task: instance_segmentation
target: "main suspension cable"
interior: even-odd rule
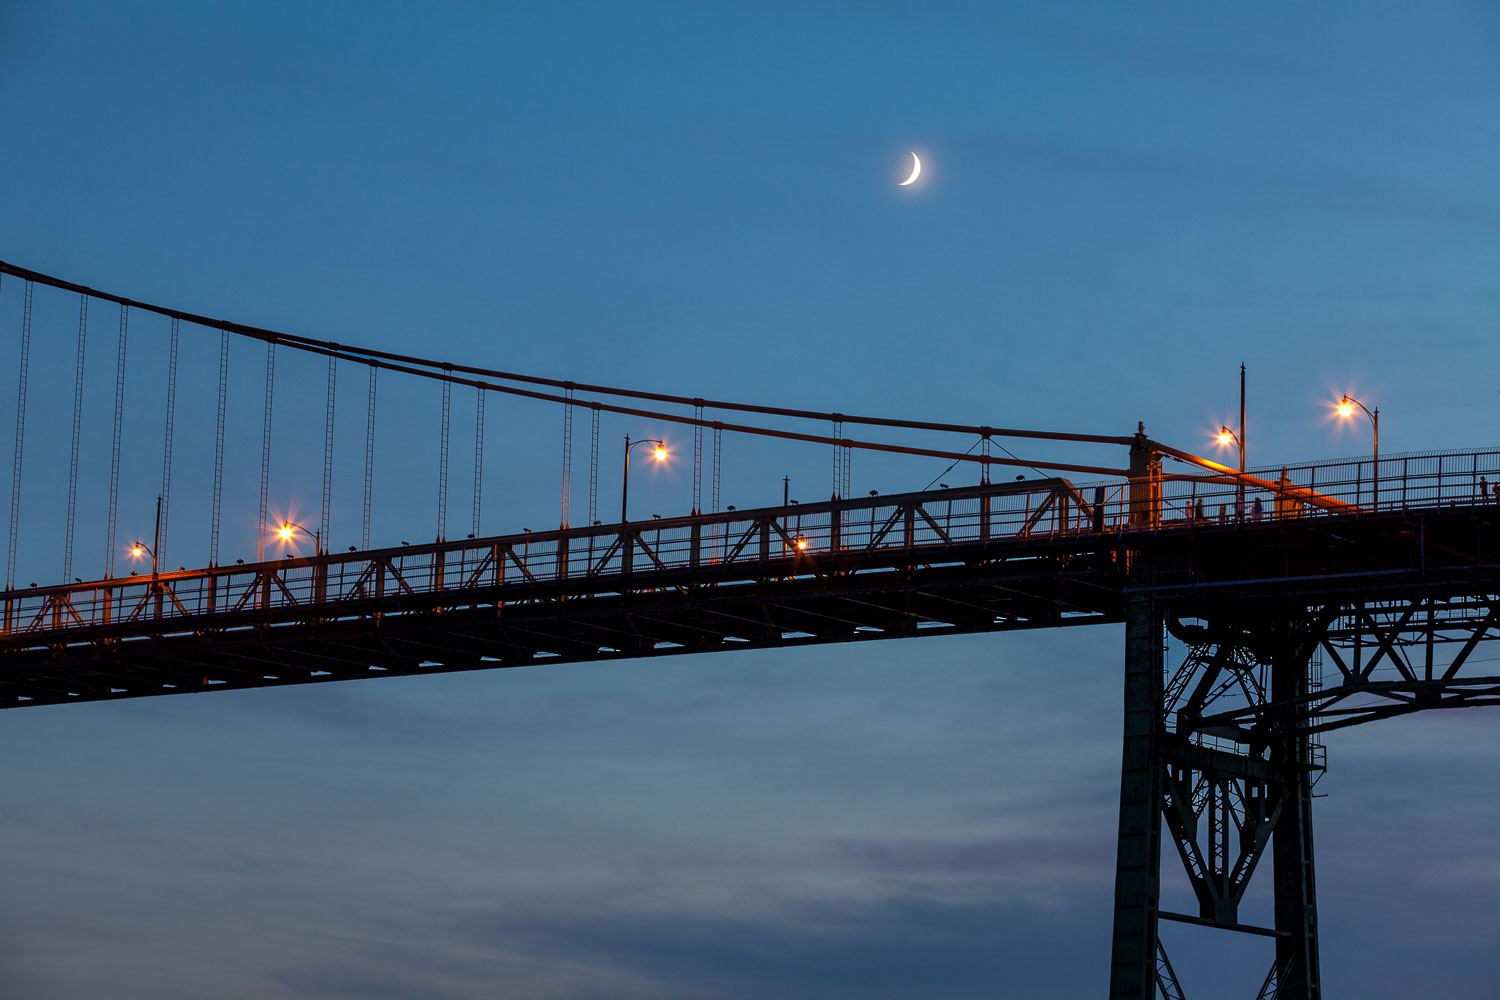
[[[392,362],[395,369],[435,378],[447,378],[456,373],[509,382],[560,388],[570,387],[580,392],[682,405],[700,405],[708,409],[743,412],[827,422],[837,417],[850,424],[939,432],[1130,446],[1132,437],[1039,431],[853,415],[707,399],[571,381],[458,364],[368,348],[351,347],[330,342],[212,318],[103,292],[0,261],[0,271],[56,288],[87,293],[96,297],[259,340],[274,340],[294,348],[322,354],[330,349],[351,360]],[[522,391],[491,384],[492,389],[524,395]],[[636,412],[629,409],[605,406],[615,412]],[[430,371],[414,371],[402,365]]]
[[[347,360],[377,366],[385,370],[442,381],[446,383],[479,387],[509,395],[547,402],[596,407],[604,411],[683,425],[702,424],[733,432],[822,445],[842,445],[847,448],[894,454],[1013,466],[1037,470],[1044,469],[1112,477],[1129,475],[1126,470],[1069,463],[1031,462],[1016,458],[1004,459],[950,451],[854,439],[837,439],[822,435],[696,418],[689,416],[569,397],[432,371],[344,352],[338,349],[312,346],[302,346],[295,349],[326,356],[332,354]],[[1122,442],[1131,442],[1133,438],[1121,438]]]

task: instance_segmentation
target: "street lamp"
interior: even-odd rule
[[[277,528],[276,533],[279,540],[284,543],[293,543],[298,529],[313,535],[315,544],[315,556],[321,556],[321,542],[320,531],[314,532],[297,522],[286,520]]]
[[[1243,474],[1245,470],[1245,450],[1242,438],[1234,431],[1225,426],[1221,426],[1216,442],[1222,447],[1227,446],[1232,442],[1238,446],[1238,470],[1241,476],[1237,481],[1236,497],[1237,515],[1243,513],[1244,507],[1244,485]]]
[[[1379,497],[1379,443],[1378,439],[1379,425],[1379,408],[1370,409],[1361,402],[1345,393],[1339,403],[1337,409],[1338,414],[1342,419],[1351,417],[1356,406],[1363,412],[1373,425],[1373,482],[1374,506],[1378,511]]]
[[[1232,430],[1226,426],[1222,426],[1217,436],[1217,443],[1222,446],[1227,446],[1232,442],[1238,446],[1239,458],[1239,470],[1242,474],[1244,470],[1244,446],[1238,435]]]
[[[152,577],[158,576],[157,563],[157,549],[159,549],[162,499],[159,495],[156,502],[156,515],[154,539],[153,545],[148,546],[142,541],[138,540],[134,542],[129,550],[130,555],[134,558],[139,558],[144,554],[150,554],[152,561]]]
[[[655,445],[653,456],[656,462],[660,463],[665,461],[668,457],[668,452],[664,441],[657,439],[641,439],[633,442],[626,434],[625,439],[622,487],[621,524],[627,523],[628,488],[630,465],[630,456],[632,449],[638,446],[648,444]]]

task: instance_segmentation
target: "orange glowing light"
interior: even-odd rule
[[[1217,437],[1218,444],[1225,446],[1229,445],[1231,442],[1231,434],[1226,430],[1221,430]]]
[[[287,523],[281,526],[278,530],[279,537],[284,541],[290,541],[294,537],[295,529],[291,524]]]
[[[799,550],[805,550],[807,547],[807,540],[802,538],[798,538],[796,545]]]
[[[131,547],[130,551],[131,557],[140,558],[144,553],[144,547],[138,544]]]
[[[668,456],[668,452],[664,446],[658,446],[655,450],[654,454],[657,461],[660,462],[665,461]]]
[[[1339,416],[1347,418],[1352,415],[1353,409],[1352,405],[1346,398],[1337,405]]]

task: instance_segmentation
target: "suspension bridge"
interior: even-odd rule
[[[1077,434],[846,415],[579,383],[328,342],[141,302],[0,262],[0,320],[16,331],[16,414],[0,656],[0,708],[554,663],[1123,622],[1123,748],[1110,997],[1185,997],[1158,929],[1167,920],[1266,938],[1270,962],[1245,995],[1301,999],[1321,997],[1311,798],[1324,762],[1321,733],[1422,710],[1500,704],[1500,678],[1475,672],[1477,645],[1500,634],[1498,451],[1409,454],[1240,471],[1136,433]],[[487,399],[552,413],[561,452],[558,527],[498,534],[481,532]],[[403,531],[432,542],[371,537],[379,497],[377,411],[393,380],[436,386],[435,519],[404,512]],[[682,515],[630,520],[626,463],[618,522],[599,519],[601,415],[681,428],[691,467],[691,501]],[[828,454],[830,499],[738,510],[722,503],[725,441],[760,437]],[[320,470],[317,519],[273,512],[273,453],[278,369],[326,369],[322,435],[298,434],[301,467]],[[851,469],[855,454],[943,461],[973,469],[972,485],[854,496]],[[455,391],[474,398],[472,531],[447,537]],[[80,454],[109,452],[105,538],[98,570],[80,570]],[[258,443],[229,433],[233,357],[248,345],[264,392]],[[358,475],[335,476],[340,371],[360,374]],[[72,343],[72,392],[33,393],[33,345]],[[89,404],[89,321],[106,310],[113,405]],[[125,435],[127,392],[157,408],[161,463],[144,479],[139,434]],[[255,558],[221,562],[228,504],[250,507]],[[1274,901],[1271,921],[1253,924],[1240,912],[1247,888],[1268,855]],[[1181,912],[1162,906],[1162,854],[1179,860],[1196,904]],[[330,526],[335,499],[358,494],[358,543],[338,551]],[[176,441],[181,406],[213,446],[185,468]],[[204,536],[189,544],[171,533],[188,480]],[[120,510],[155,505],[151,540],[119,534]],[[161,370],[144,389],[126,378],[143,337]],[[1119,455],[1116,466],[1050,458],[1066,446]],[[258,495],[225,488],[225,474],[259,466]],[[39,580],[17,585],[20,543],[46,537],[45,554],[19,563]],[[203,372],[179,370],[186,342],[209,347]],[[27,457],[59,451],[69,449],[38,484]],[[1047,447],[1048,458],[1018,457],[1010,446]],[[647,465],[673,450],[648,438]],[[1172,664],[1163,653],[1169,634],[1185,652]],[[574,497],[574,443],[580,437],[579,498]],[[27,505],[42,490],[66,502]]]

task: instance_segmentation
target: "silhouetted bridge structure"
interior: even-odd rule
[[[1121,438],[1031,433],[1036,438],[1128,444],[1130,463],[1122,476],[1082,486],[1062,477],[988,483],[989,465],[1038,465],[992,457],[985,427],[979,485],[849,499],[848,466],[848,438],[779,434],[833,448],[835,495],[829,502],[699,512],[697,470],[703,427],[713,429],[714,507],[718,507],[718,423],[703,417],[704,400],[691,400],[696,441],[693,514],[571,528],[285,558],[9,590],[0,595],[0,707],[16,707],[526,665],[1124,622],[1124,743],[1110,997],[1183,996],[1157,931],[1164,918],[1268,937],[1275,952],[1258,997],[1320,997],[1310,789],[1324,765],[1319,733],[1423,709],[1500,704],[1500,678],[1474,672],[1476,645],[1500,634],[1500,509],[1487,485],[1500,479],[1500,451],[1422,454],[1303,465],[1243,475],[1137,435]],[[1161,908],[1163,838],[1181,862],[1198,904],[1191,913]],[[1268,854],[1274,891],[1273,919],[1264,927],[1241,919],[1245,889]],[[597,492],[597,404],[564,396],[562,402],[595,409],[589,514]],[[333,418],[333,362],[362,353],[324,344],[330,363],[329,427]],[[1193,474],[1164,473],[1163,458],[1196,463]],[[1177,665],[1166,662],[1168,635],[1186,651]],[[949,457],[948,451],[900,446],[886,450]],[[265,448],[269,449],[270,379],[268,364]],[[98,295],[25,271],[23,277]],[[448,433],[448,381],[444,381],[443,434]],[[12,565],[17,485],[12,488]],[[330,491],[325,450],[324,517]]]

